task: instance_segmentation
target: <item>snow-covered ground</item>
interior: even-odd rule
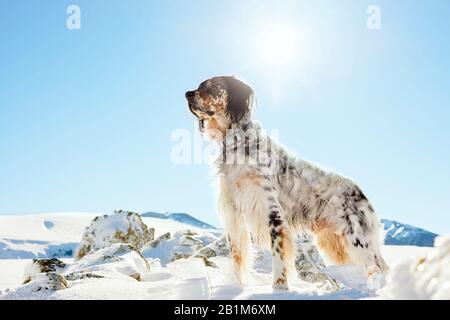
[[[143,251],[147,262],[137,261],[142,258],[130,254],[124,255],[119,264],[115,263],[87,264],[82,260],[75,262],[70,258],[60,258],[68,265],[66,273],[93,271],[99,278],[89,278],[72,281],[67,289],[54,291],[33,291],[33,283],[22,285],[25,267],[35,258],[56,256],[61,257],[70,257],[75,251],[86,228],[97,214],[72,213],[68,214],[50,214],[19,216],[0,216],[0,299],[156,299],[356,299],[377,298],[377,293],[367,288],[361,267],[353,266],[328,266],[324,272],[340,282],[341,287],[339,291],[332,290],[319,283],[308,283],[298,279],[292,282],[289,292],[278,291],[274,292],[271,285],[272,280],[269,266],[250,273],[243,287],[235,282],[230,258],[220,256],[208,258],[214,267],[205,265],[202,259],[196,258],[180,259],[173,262],[158,260],[151,248]],[[197,233],[199,237],[219,237],[222,231],[215,229],[206,229],[168,219],[146,217],[141,220],[150,228],[154,228],[156,238],[170,231],[172,235],[181,230],[189,229]],[[415,260],[428,254],[434,248],[406,246],[382,246],[383,254],[390,267],[411,258]],[[139,270],[139,281],[130,275],[133,269]],[[149,262],[149,270],[138,265]],[[159,250],[165,250],[163,245]]]

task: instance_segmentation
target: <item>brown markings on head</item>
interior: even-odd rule
[[[253,96],[253,91],[248,85],[233,77],[221,76],[219,77],[214,77],[201,83],[197,89],[186,93],[189,109],[198,119],[200,124],[199,127],[202,132],[214,130],[218,132],[212,134],[214,140],[222,140],[226,133],[226,129],[230,128],[232,123],[237,124],[242,120],[249,117]]]
[[[237,124],[245,118],[250,116],[254,93],[251,87],[246,84],[240,80],[230,76],[223,76],[219,77],[215,77],[210,80],[214,83],[217,83],[220,87],[225,89],[227,98],[226,103],[225,109],[229,118],[231,122]]]

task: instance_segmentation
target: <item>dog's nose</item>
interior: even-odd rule
[[[187,91],[185,95],[185,96],[188,100],[193,98],[195,95],[195,91]]]

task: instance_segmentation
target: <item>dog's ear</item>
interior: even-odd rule
[[[227,112],[229,116],[232,123],[239,123],[244,117],[248,116],[251,110],[253,97],[254,94],[252,88],[243,82],[233,77],[221,77],[221,81],[227,92],[228,97],[227,104]]]

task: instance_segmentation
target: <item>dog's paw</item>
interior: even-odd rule
[[[285,290],[283,291],[289,290],[289,287],[287,282],[286,279],[280,279],[282,278],[275,280],[272,285],[273,289],[278,290]]]
[[[381,289],[385,284],[385,278],[381,271],[378,267],[374,266],[367,268],[367,285],[370,290],[374,290],[375,291]]]
[[[370,290],[372,290],[376,291],[380,289],[384,286],[386,281],[384,275],[378,273],[370,275],[367,280],[367,285]]]
[[[289,290],[289,286],[286,284],[273,284],[273,289],[276,290],[288,291]]]
[[[246,274],[243,270],[235,268],[234,272],[236,283],[240,285],[244,285],[246,276]]]

